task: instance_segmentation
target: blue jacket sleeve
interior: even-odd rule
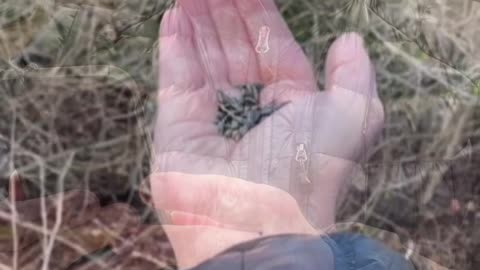
[[[283,235],[263,238],[241,244],[231,248],[191,270],[414,270],[413,266],[401,256],[378,242],[358,235],[348,234],[340,234],[329,236]]]

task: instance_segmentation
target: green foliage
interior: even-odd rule
[[[472,90],[473,95],[478,96],[476,97],[480,97],[480,82],[478,81],[473,85]]]

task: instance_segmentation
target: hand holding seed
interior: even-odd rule
[[[291,228],[288,224],[304,224],[306,219],[301,215],[275,215],[285,209],[299,209],[296,200],[287,200],[272,206],[271,211],[257,212],[279,194],[288,193],[293,197],[302,199],[309,210],[308,220],[320,229],[334,224],[337,196],[344,182],[362,155],[381,130],[383,122],[383,108],[376,91],[375,72],[361,37],[353,33],[343,35],[330,47],[325,66],[325,92],[318,91],[314,70],[300,46],[294,39],[273,0],[177,0],[177,4],[163,16],[160,33],[158,115],[155,127],[153,173],[183,175],[199,185],[189,184],[178,185],[175,189],[161,183],[167,178],[151,177],[152,197],[157,208],[177,213],[177,226],[169,226],[171,240],[178,243],[176,254],[195,254],[191,258],[183,257],[185,265],[191,266],[231,245],[258,236],[249,232],[250,224],[241,223],[254,216],[264,224],[278,224],[284,228]],[[246,191],[233,198],[228,207],[218,208],[217,203],[223,195],[219,175],[243,182]],[[307,178],[312,187],[307,198],[301,198],[290,185]],[[300,179],[293,169],[300,144],[308,157],[300,159],[304,177]],[[276,191],[258,196],[246,196],[245,194],[258,194],[259,185],[269,184]],[[225,227],[217,216],[227,216],[232,213],[240,213]],[[208,182],[213,191],[206,196],[202,189]],[[244,204],[255,206],[238,212]],[[185,204],[199,206],[185,210]]]
[[[252,129],[260,123],[264,119],[268,117],[288,103],[276,104],[273,102],[263,107],[261,106],[260,97],[261,92],[263,89],[263,85],[257,84],[252,85],[246,85],[238,87],[241,92],[241,96],[238,98],[228,96],[221,91],[217,91],[218,109],[218,113],[215,123],[217,126],[219,134],[238,142]]]

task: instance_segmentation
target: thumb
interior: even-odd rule
[[[286,192],[267,185],[257,184],[234,178],[216,175],[197,175],[178,173],[164,173],[151,176],[152,197],[155,207],[176,212],[176,217],[179,222],[189,224],[193,220],[204,222],[217,222],[226,226],[251,231],[260,231],[264,233],[277,232],[281,227],[283,231],[293,230],[298,231],[298,226],[302,228],[304,219],[294,198]],[[299,224],[296,228],[290,225],[295,222]],[[190,212],[195,215],[185,215]]]
[[[193,267],[213,257],[228,248],[236,244],[251,240],[257,238],[258,234],[239,231],[213,227],[201,226],[179,226],[165,225],[163,227],[168,236],[173,247],[178,264],[180,269],[185,269]]]
[[[328,52],[326,62],[326,90],[330,90],[338,87],[352,91],[365,96],[374,97],[378,97],[376,86],[376,76],[374,68],[364,44],[363,38],[358,33],[347,33],[339,37],[331,46]]]

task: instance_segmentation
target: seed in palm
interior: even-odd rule
[[[218,111],[215,123],[218,129],[218,132],[227,138],[236,141],[240,140],[252,129],[256,126],[264,119],[271,115],[286,104],[276,104],[273,102],[263,107],[260,105],[260,94],[264,87],[262,84],[248,84],[237,87],[241,92],[240,97],[232,97],[227,95],[221,91],[217,91]]]

